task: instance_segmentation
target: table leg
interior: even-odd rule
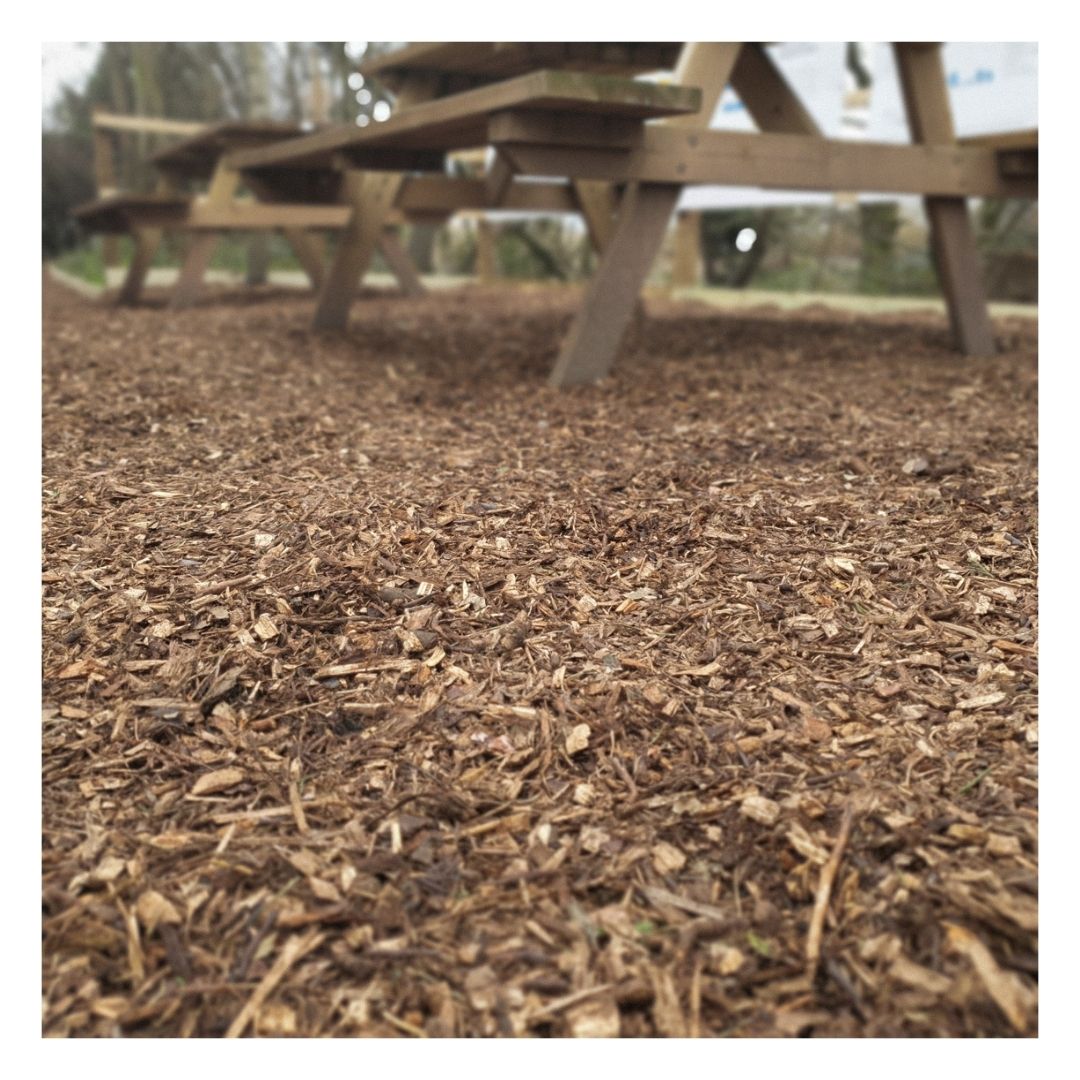
[[[681,185],[643,183],[630,186],[622,198],[612,234],[552,372],[550,382],[558,388],[593,381],[607,376],[633,314],[641,287],[658,252],[682,189]],[[675,77],[676,84],[698,86],[702,91],[702,110],[691,116],[670,118],[659,123],[695,128],[707,128],[737,60],[742,43],[689,43],[684,47]]]
[[[117,303],[125,305],[133,305],[139,302],[150,268],[163,236],[163,230],[144,228],[135,231],[133,235],[134,245],[133,255],[117,298]]]
[[[954,338],[959,348],[967,355],[992,356],[996,350],[974,235],[965,199],[957,197],[925,197],[924,204],[931,234],[931,249],[948,310]],[[945,72],[939,44],[934,43],[893,43],[904,103],[914,142],[944,145],[955,141]]]

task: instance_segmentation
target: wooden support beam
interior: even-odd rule
[[[600,255],[607,249],[615,229],[615,216],[618,203],[614,187],[610,184],[602,181],[574,180],[572,185],[579,209],[584,219],[590,241],[595,252]]]
[[[931,247],[938,276],[945,298],[956,344],[966,355],[993,356],[995,347],[986,294],[982,282],[974,234],[964,198],[929,195],[923,199],[931,234]],[[904,103],[913,140],[917,143],[947,144],[956,142],[943,61],[939,44],[895,43],[894,50]]]
[[[515,142],[500,145],[522,176],[564,176],[620,183],[732,184],[769,188],[996,197],[1035,197],[1036,185],[1029,179],[1002,176],[996,151],[986,147],[873,143],[785,134],[720,131],[688,131],[658,124],[642,129],[640,146],[631,150],[554,147]]]
[[[163,232],[159,229],[139,229],[134,236],[134,249],[132,258],[117,298],[118,304],[133,305],[139,302],[153,259],[162,240]]]
[[[102,111],[94,111],[92,122],[95,129],[127,132],[164,134],[187,137],[197,134],[206,127],[206,123],[181,121],[152,116],[127,115],[113,114]]]
[[[308,277],[313,289],[318,290],[322,285],[324,279],[325,247],[322,238],[295,227],[287,227],[282,230],[283,234]]]
[[[553,369],[550,382],[557,387],[592,382],[608,374],[620,344],[632,318],[640,289],[659,249],[681,191],[679,183],[632,185],[622,197],[616,227]],[[655,125],[699,130],[707,127],[738,56],[740,43],[691,43],[684,47],[676,73],[676,84],[698,86],[702,91],[700,109],[695,115],[666,118]]]
[[[169,301],[169,308],[180,309],[189,306],[196,300],[219,237],[218,233],[210,232],[195,235],[185,255],[178,278]],[[228,210],[240,182],[240,173],[219,161],[211,180],[207,195],[198,205],[199,209]]]
[[[381,237],[385,218],[392,205],[401,185],[401,178],[398,174],[349,172],[344,181],[344,198],[352,210],[352,217],[342,236],[333,262],[322,286],[314,318],[314,328],[322,330],[344,330],[347,325],[349,309],[361,278],[368,268],[375,249]]]
[[[732,72],[731,83],[743,104],[760,130],[764,132],[821,136],[821,132],[816,122],[791,88],[762,43],[746,43]]]
[[[357,288],[370,264],[373,253],[382,236],[384,224],[402,188],[405,177],[397,173],[347,171],[341,184],[341,201],[351,209],[352,215],[340,239],[334,258],[321,287],[313,321],[314,328],[324,330],[343,330],[347,327],[349,310]],[[436,83],[432,77],[418,77],[405,81],[398,94],[397,105],[406,111],[413,105],[430,99],[435,91]]]
[[[378,241],[378,248],[387,265],[397,280],[405,295],[414,298],[426,295],[427,291],[421,280],[416,268],[407,252],[400,243],[396,229],[384,227]]]

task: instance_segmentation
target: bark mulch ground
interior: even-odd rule
[[[609,383],[562,395],[542,382],[577,299],[565,290],[467,289],[416,300],[367,295],[344,336],[309,333],[310,297],[219,292],[192,311],[106,309],[47,287],[44,338],[43,1030],[50,1035],[637,1035],[829,1036],[1034,1035],[1037,1023],[1036,328],[999,322],[1000,356],[974,362],[951,353],[944,318],[847,318],[834,312],[738,314],[650,300]]]

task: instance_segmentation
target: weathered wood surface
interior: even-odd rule
[[[440,80],[439,95],[488,82],[510,78],[540,69],[553,68],[627,76],[673,69],[678,60],[681,47],[680,42],[539,42],[451,42],[447,43],[412,43],[402,48],[364,62],[359,70],[366,77],[373,77],[393,91],[404,81],[419,74],[434,75]]]
[[[960,349],[968,355],[989,356],[996,350],[974,234],[963,197],[945,197],[931,187],[925,187],[924,205],[930,226],[931,246],[939,280],[944,294],[955,339]],[[944,67],[939,44],[896,43],[894,48],[902,95],[913,140],[917,143],[947,144],[956,141]],[[993,150],[972,147],[962,152],[996,154]]]
[[[161,224],[181,220],[190,210],[193,200],[189,197],[154,193],[140,194],[124,194],[114,193],[81,205],[71,213],[85,230],[95,233],[118,234],[128,233],[139,224]]]
[[[622,198],[615,228],[581,307],[562,346],[551,375],[551,384],[560,387],[595,381],[609,373],[620,344],[631,321],[642,285],[658,251],[681,191],[679,183],[631,184]],[[676,74],[677,84],[697,86],[701,92],[698,113],[659,120],[657,127],[665,126],[697,132],[708,125],[740,52],[740,43],[689,44],[683,51]]]
[[[489,116],[507,110],[588,113],[638,120],[695,113],[700,105],[700,94],[696,87],[662,85],[608,76],[562,71],[538,71],[520,77],[406,108],[383,123],[360,128],[345,125],[295,140],[231,155],[230,164],[242,170],[290,167],[301,168],[333,162],[338,156],[365,167],[396,168],[386,153],[447,151],[487,145]]]
[[[400,185],[400,178],[395,174],[357,172],[346,175],[346,196],[352,215],[339,243],[334,260],[321,289],[314,319],[314,328],[323,330],[342,329],[347,325],[348,312],[360,280],[367,269],[382,233],[387,212],[391,207]]]
[[[286,140],[310,134],[310,126],[290,121],[229,121],[204,126],[184,139],[160,150],[150,158],[157,168],[183,176],[205,179],[211,177],[219,161],[225,154],[243,149],[276,144]]]
[[[996,149],[976,146],[892,144],[825,139],[812,136],[708,130],[690,133],[654,124],[640,129],[632,149],[573,147],[528,142],[528,127],[500,118],[498,145],[520,175],[544,177],[567,176],[613,182],[636,181],[681,184],[726,184],[785,189],[929,194],[957,197],[1034,197],[1037,189],[1030,178],[1003,176]]]

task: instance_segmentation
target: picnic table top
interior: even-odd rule
[[[392,90],[396,90],[408,76],[436,74],[458,78],[456,88],[509,78],[542,68],[563,69],[627,76],[675,68],[682,46],[682,42],[568,42],[508,42],[435,42],[431,43],[413,43],[362,63],[359,70],[364,76],[372,76]]]
[[[157,152],[151,157],[155,166],[187,177],[204,178],[211,176],[222,156],[233,151],[262,146],[309,134],[314,130],[312,125],[289,121],[263,120],[230,120],[205,126],[196,133]]]
[[[642,121],[650,118],[693,113],[700,109],[701,94],[697,88],[636,81],[616,76],[565,71],[542,70],[410,107],[384,121],[364,128],[342,125],[300,139],[239,152],[230,157],[230,164],[242,169],[291,168],[317,168],[331,166],[338,155],[343,155],[355,165],[370,167],[405,165],[409,153],[434,153],[435,168],[441,168],[440,152],[484,146],[488,141],[488,121],[494,113],[516,110],[582,115],[595,114],[610,120]]]

